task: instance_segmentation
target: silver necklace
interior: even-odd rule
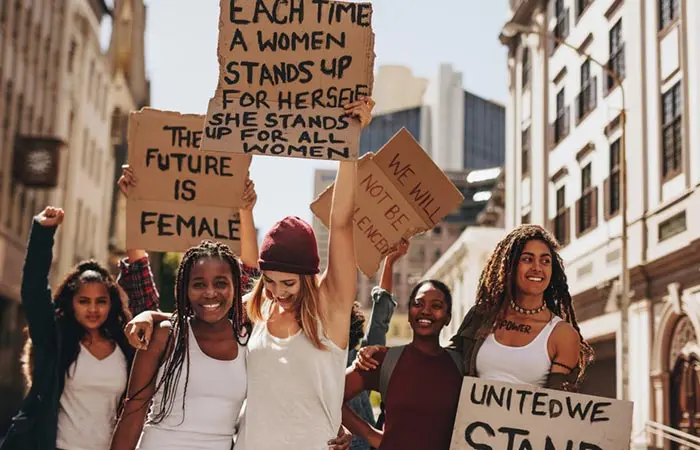
[[[537,314],[545,310],[546,306],[545,302],[540,306],[534,309],[527,309],[523,308],[515,303],[511,298],[510,303],[511,308],[515,310],[516,312],[527,315],[532,315]]]

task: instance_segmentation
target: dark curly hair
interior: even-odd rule
[[[360,304],[356,301],[353,305],[351,313],[351,320],[349,336],[349,349],[355,349],[360,343],[365,334],[364,327],[366,320],[364,313],[360,309]]]
[[[166,351],[158,366],[163,366],[163,374],[158,381],[154,393],[163,388],[163,400],[152,422],[159,423],[167,417],[172,410],[176,394],[176,389],[182,374],[183,364],[186,368],[182,406],[184,412],[189,372],[189,319],[193,314],[188,295],[188,287],[191,270],[196,261],[206,258],[218,258],[230,264],[234,288],[233,306],[229,311],[228,316],[232,323],[233,336],[239,344],[245,345],[250,334],[252,327],[245,314],[242,303],[241,271],[238,259],[226,244],[214,241],[204,240],[198,246],[190,248],[184,255],[180,263],[176,277],[175,296],[175,310],[171,318],[172,326],[166,345]]]
[[[80,351],[80,343],[86,335],[87,331],[76,321],[73,305],[73,300],[83,285],[90,283],[100,283],[104,285],[108,292],[110,300],[110,308],[105,322],[100,326],[99,330],[103,336],[114,341],[124,354],[128,362],[128,370],[133,359],[134,349],[130,346],[123,330],[125,326],[132,317],[128,307],[128,298],[107,269],[95,260],[87,260],[81,262],[70,272],[66,276],[55,292],[53,301],[56,321],[58,328],[62,333],[62,339],[61,352],[59,356],[59,371],[70,377],[69,369],[76,360]],[[28,338],[24,351],[24,372],[28,387],[32,383],[33,349],[33,342]]]
[[[544,293],[544,300],[549,310],[571,324],[578,333],[581,341],[580,347],[578,385],[582,381],[586,367],[593,360],[594,354],[592,347],[581,336],[567,281],[563,262],[558,252],[560,245],[550,232],[537,225],[528,224],[517,227],[498,243],[481,274],[477,290],[476,309],[484,315],[485,319],[480,334],[485,335],[493,331],[498,318],[504,315],[516,290],[517,266],[526,243],[532,240],[539,240],[547,245],[552,255],[552,274],[550,282]]]

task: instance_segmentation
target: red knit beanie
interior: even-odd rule
[[[263,240],[260,249],[259,264],[260,270],[269,270],[302,275],[311,275],[319,273],[319,258],[317,245],[314,232],[310,225],[298,217],[289,216],[274,224]]]

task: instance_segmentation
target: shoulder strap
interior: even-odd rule
[[[456,366],[459,372],[463,377],[464,375],[464,368],[463,359],[461,353],[451,349],[447,349],[448,354],[449,354]]]
[[[379,392],[381,395],[381,399],[382,403],[386,404],[386,396],[390,379],[394,369],[397,364],[406,345],[389,348],[381,365],[379,379]]]

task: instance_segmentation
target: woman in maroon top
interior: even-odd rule
[[[362,436],[375,448],[382,450],[426,449],[437,450],[449,450],[455,416],[463,377],[453,359],[439,343],[440,331],[451,321],[451,291],[442,283],[435,280],[427,280],[418,284],[411,293],[409,300],[409,323],[413,331],[413,340],[402,352],[391,375],[385,402],[385,423],[383,431],[377,430],[354,413],[346,404],[343,408],[343,424],[355,435]],[[344,400],[347,401],[364,390],[379,390],[381,367],[389,349],[382,347],[372,356],[380,363],[376,368],[366,371],[351,365],[346,375]]]

